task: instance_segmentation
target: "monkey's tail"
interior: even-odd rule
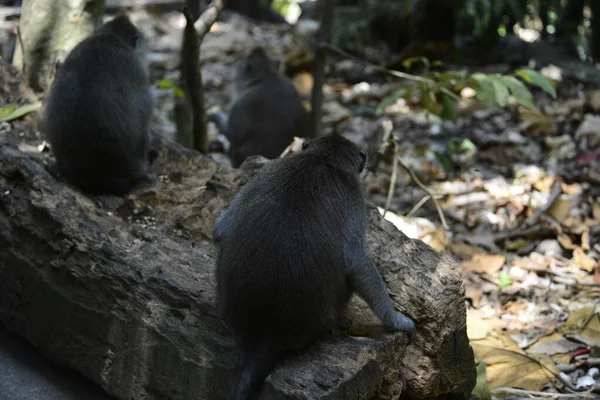
[[[234,391],[230,400],[250,400],[273,369],[279,358],[279,354],[273,348],[268,345],[262,345],[255,351],[246,354],[243,366]]]

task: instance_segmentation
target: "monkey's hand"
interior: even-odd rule
[[[400,313],[396,313],[395,318],[393,324],[392,329],[405,332],[409,338],[409,343],[413,342],[416,336],[416,328],[414,323],[412,319]]]

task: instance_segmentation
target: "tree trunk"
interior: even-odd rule
[[[23,73],[27,84],[36,92],[46,91],[50,86],[54,69],[55,53],[60,52],[67,54],[81,41],[90,35],[95,29],[101,25],[105,4],[104,0],[24,0],[22,7],[19,27],[23,48],[19,42],[13,60],[14,65]]]
[[[210,239],[214,222],[235,194],[266,162],[259,157],[237,170],[157,137],[152,146],[158,149],[152,172],[166,177],[151,188],[120,198],[109,196],[88,197],[53,177],[45,166],[52,161],[50,155],[25,153],[5,144],[0,149],[0,323],[28,340],[48,357],[87,376],[118,399],[220,400],[228,398],[242,359],[232,337],[219,318],[215,303],[215,248]],[[407,348],[404,333],[386,333],[365,303],[354,297],[348,315],[352,321],[345,332],[323,340],[278,365],[263,386],[259,399],[397,400],[403,391],[411,398],[468,398],[475,382],[474,357],[467,338],[462,268],[420,241],[410,240],[371,208],[369,212],[368,247],[383,276],[396,308],[415,320],[418,338]]]
[[[311,101],[311,123],[309,132],[312,137],[317,137],[321,135],[321,125],[323,98],[323,86],[325,79],[325,69],[327,57],[327,50],[325,45],[330,43],[331,30],[333,22],[336,0],[324,0],[324,10],[319,30],[316,36],[315,57],[313,63],[313,83]]]

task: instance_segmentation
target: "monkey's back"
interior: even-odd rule
[[[231,148],[230,155],[235,166],[239,166],[248,156],[259,155],[272,159],[279,157],[286,148],[292,141],[294,136],[307,136],[306,130],[308,113],[302,105],[300,98],[293,85],[287,78],[278,74],[267,74],[260,83],[243,91],[232,106],[229,115],[229,129],[228,136],[231,141]]]
[[[42,127],[48,137],[57,161],[58,170],[71,182],[89,192],[126,192],[132,182],[145,176],[149,121],[151,114],[152,100],[148,84],[147,70],[133,48],[120,38],[109,34],[96,34],[86,39],[76,46],[63,64],[49,93]]]
[[[335,324],[350,295],[345,268],[343,235],[346,229],[344,216],[346,212],[356,212],[342,207],[347,203],[352,208],[364,206],[357,182],[326,163],[317,163],[301,154],[272,162],[258,176],[241,191],[241,207],[235,214],[234,223],[221,243],[217,269],[217,299],[223,319],[245,347],[254,347],[266,342],[275,347],[302,347]]]

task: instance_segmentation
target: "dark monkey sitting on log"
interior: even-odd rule
[[[231,144],[229,155],[232,160],[234,167],[238,167],[248,156],[259,155],[272,159],[279,157],[292,141],[294,136],[305,136],[308,115],[291,80],[281,73],[276,63],[267,56],[262,48],[256,48],[246,57],[236,63],[232,97],[228,120],[223,113],[214,113],[209,116],[209,121],[215,122],[221,131],[229,140]]]
[[[314,342],[335,325],[354,291],[365,300],[387,329],[405,331],[413,340],[416,326],[409,317],[395,311],[379,272],[368,254],[366,243],[366,211],[358,176],[364,167],[367,158],[353,143],[339,135],[335,134],[313,140],[300,152],[274,161],[262,168],[255,179],[243,188],[214,225],[213,236],[219,250],[217,264],[217,304],[224,322],[231,330],[244,353],[244,363],[232,399],[249,400],[286,352],[301,349]]]
[[[147,159],[149,136],[149,123],[152,111],[152,99],[150,91],[148,70],[140,48],[141,34],[123,13],[107,23],[73,49],[58,72],[47,99],[42,129],[47,136],[56,159],[58,171],[71,183],[89,193],[124,195],[147,177]]]

